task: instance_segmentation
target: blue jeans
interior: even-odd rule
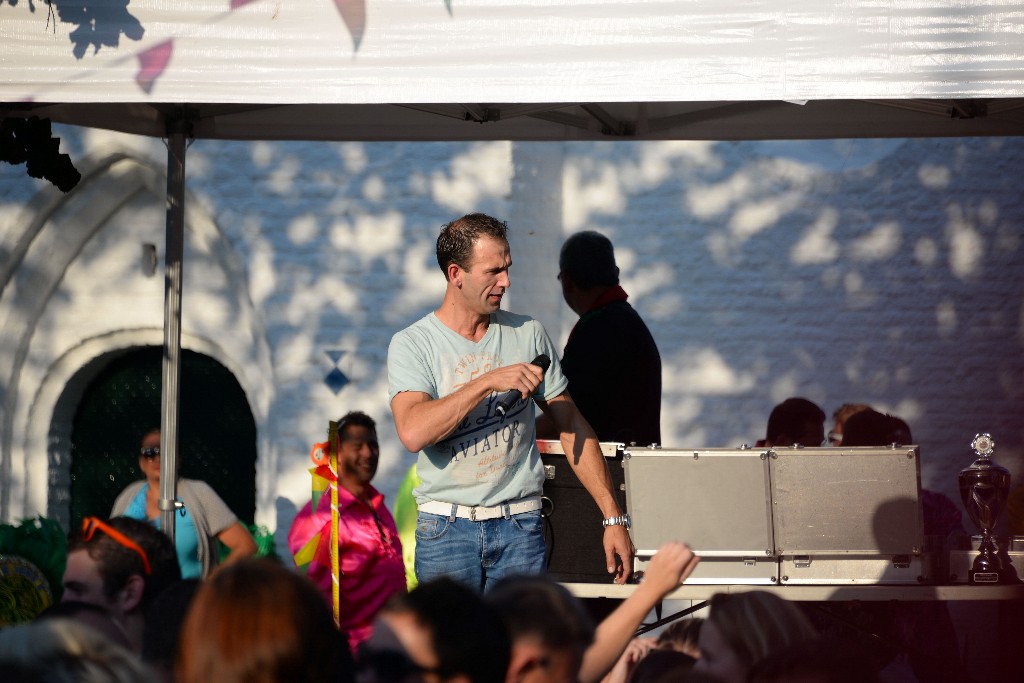
[[[422,583],[440,576],[447,576],[478,591],[487,591],[497,581],[508,576],[543,573],[545,568],[545,547],[542,516],[540,510],[501,518],[479,521],[418,512],[416,532],[415,569],[418,582]]]

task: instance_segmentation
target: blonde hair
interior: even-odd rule
[[[834,411],[833,415],[834,421],[842,425],[853,415],[866,410],[870,410],[872,407],[866,404],[854,403],[847,403],[842,405]]]
[[[39,683],[151,683],[156,675],[133,653],[86,625],[68,618],[54,618],[0,629],[0,669],[17,679],[35,681]]]

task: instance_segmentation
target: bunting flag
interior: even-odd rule
[[[317,533],[297,552],[293,556],[295,564],[298,570],[302,575],[306,575],[310,564],[314,561],[319,550],[321,534]]]
[[[339,442],[338,425],[337,421],[329,421],[329,463],[330,471],[336,476],[330,487],[330,507],[331,511],[330,528],[330,557],[332,588],[332,594],[333,616],[336,627],[340,627],[340,565],[338,541],[339,535],[338,482],[337,482]]]
[[[318,521],[317,513],[322,495],[337,483],[336,473],[332,470],[329,457],[330,441],[313,444],[310,457],[315,466],[308,470],[311,476],[311,496],[310,523],[315,525],[319,522],[320,527],[302,547],[293,555],[296,567],[304,576],[308,571],[310,564],[315,562],[326,567],[331,567],[330,549],[328,542],[330,535],[329,520]]]
[[[358,51],[366,26],[367,15],[366,10],[365,0],[334,0],[334,3],[351,34],[353,41],[353,47],[354,51]]]
[[[339,447],[337,422],[330,421],[327,442],[314,444],[310,458],[316,466],[309,470],[312,478],[311,499],[308,516],[305,507],[296,518],[289,536],[298,531],[298,538],[311,531],[310,538],[299,549],[292,546],[294,563],[301,574],[308,576],[315,563],[328,568],[330,572],[333,617],[336,626],[340,626],[340,563],[338,543],[339,538],[338,531],[339,518],[338,503],[338,455]],[[329,492],[329,515],[319,507],[325,492]]]
[[[329,537],[328,521],[324,521],[321,526],[310,538],[293,556],[296,567],[304,576],[307,572],[311,563],[315,562],[327,567],[331,564],[328,544],[325,539]],[[309,469],[312,480],[312,501],[310,513],[312,517],[311,523],[316,524],[316,514],[321,496],[332,484],[335,478],[327,465]]]
[[[139,63],[139,69],[134,80],[145,93],[150,94],[157,80],[164,72],[169,62],[173,52],[173,39],[168,39],[135,55]]]

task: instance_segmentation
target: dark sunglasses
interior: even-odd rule
[[[160,456],[160,447],[152,447],[148,448],[142,448],[140,452],[142,457],[149,459],[155,458]]]
[[[137,553],[142,559],[146,575],[151,575],[151,569],[148,557],[142,547],[123,534],[96,517],[89,516],[83,519],[82,530],[82,537],[85,542],[90,542],[98,529],[122,546]]]

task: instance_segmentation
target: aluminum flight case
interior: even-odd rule
[[[624,455],[626,498],[632,522],[632,537],[637,550],[636,570],[640,572],[663,543],[676,540],[688,543],[702,559],[694,572],[687,580],[687,584],[776,584],[779,579],[773,534],[768,449],[694,449],[680,450],[628,447]]]
[[[889,447],[773,448],[770,457],[771,481],[776,548],[780,561],[780,581],[784,584],[874,584],[881,583],[914,584],[927,580],[923,559],[924,542],[920,496],[920,460],[918,446],[893,446]]]

